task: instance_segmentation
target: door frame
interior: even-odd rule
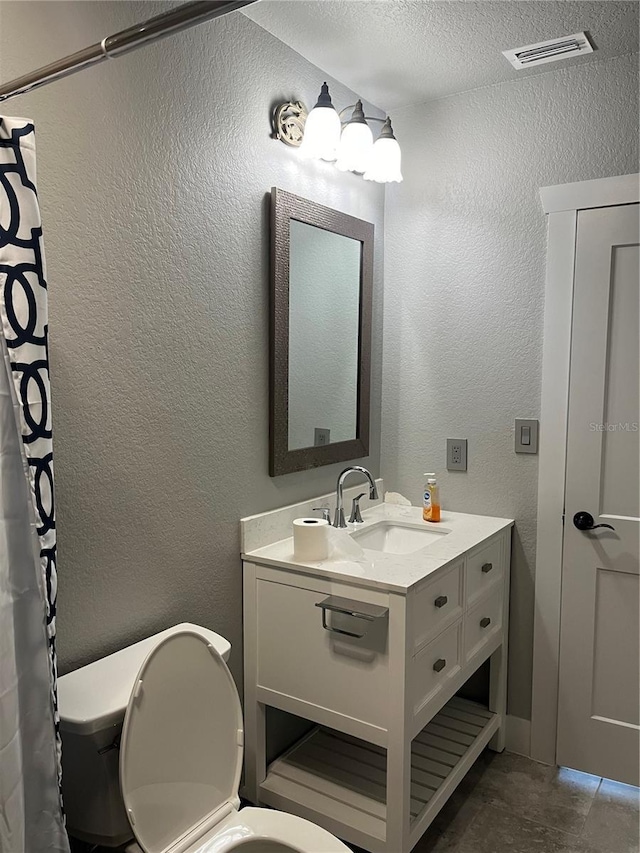
[[[640,202],[640,174],[631,174],[541,188],[540,195],[543,209],[548,218],[547,264],[546,269],[539,454],[532,701],[530,758],[555,766],[558,705],[564,501],[574,272],[578,214],[580,210],[636,203]]]

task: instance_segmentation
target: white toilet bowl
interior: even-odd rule
[[[315,824],[292,815],[267,809],[248,807],[239,811],[235,811],[221,822],[209,833],[197,841],[195,847],[186,848],[191,853],[228,853],[232,851],[239,853],[318,853],[352,853],[349,849],[334,836]],[[135,842],[125,847],[126,853],[140,853],[141,849]]]
[[[278,811],[251,807],[240,810],[238,794],[243,752],[243,724],[240,700],[231,674],[217,649],[199,632],[184,630],[167,636],[153,648],[140,668],[126,711],[120,748],[120,782],[127,815],[140,849],[148,853],[349,853],[349,849],[333,835],[307,820]]]

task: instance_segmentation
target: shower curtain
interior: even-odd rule
[[[64,826],[60,793],[61,757],[56,692],[55,618],[56,614],[56,548],[48,355],[47,296],[40,215],[36,186],[34,127],[28,119],[0,118],[0,319],[2,324],[0,370],[0,852],[5,853],[68,853],[69,845]]]

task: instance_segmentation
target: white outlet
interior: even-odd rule
[[[462,471],[467,471],[467,439],[447,439],[447,470]]]
[[[322,446],[330,444],[330,430],[325,428],[315,428],[314,435],[314,446]]]

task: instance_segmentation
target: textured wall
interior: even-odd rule
[[[241,577],[238,523],[240,517],[332,490],[340,465],[270,480],[268,473],[268,252],[266,195],[274,185],[376,223],[372,453],[365,463],[379,474],[383,189],[322,163],[300,163],[294,151],[269,138],[272,103],[295,97],[313,104],[324,76],[317,68],[243,16],[235,13],[2,105],[7,114],[31,116],[37,128],[39,192],[42,206],[50,288],[50,326],[59,534],[59,652],[63,672],[176,622],[190,619],[218,630],[233,642],[232,667],[239,674],[241,642]],[[160,7],[150,3],[2,3],[0,10],[0,74],[5,80],[101,39],[105,35],[157,13]],[[355,101],[345,88],[328,80],[338,105]]]
[[[404,184],[388,188],[386,206],[385,285],[382,458],[385,481],[417,502],[421,492],[424,470],[439,471],[444,508],[517,518],[512,579],[509,712],[527,719],[530,715],[536,518],[537,456],[513,454],[513,418],[539,416],[546,229],[538,193],[538,187],[638,171],[638,56],[633,55],[481,89],[393,113],[394,128],[403,148]],[[468,438],[468,473],[445,472],[445,438]]]
[[[216,628],[234,643],[232,666],[239,673],[241,594],[237,523],[239,517],[331,490],[339,466],[272,479],[267,476],[267,208],[264,196],[272,184],[377,223],[374,327],[372,456],[365,462],[378,474],[381,372],[382,190],[320,162],[300,164],[295,153],[269,139],[269,106],[295,96],[313,103],[322,73],[240,14],[180,35],[5,104],[4,112],[34,117],[38,133],[39,186],[48,254],[60,563],[59,629],[62,672],[186,618]],[[403,146],[405,182],[387,191],[383,471],[389,485],[420,501],[423,470],[439,470],[445,507],[517,517],[511,635],[510,711],[529,716],[537,458],[513,454],[513,418],[538,415],[546,231],[538,187],[637,170],[637,56],[576,67],[463,94],[394,113],[394,126]],[[54,59],[159,11],[157,3],[14,3],[0,3],[0,73],[3,80]],[[469,472],[444,474],[445,437],[469,438]],[[329,80],[337,104],[351,103],[348,90]]]

